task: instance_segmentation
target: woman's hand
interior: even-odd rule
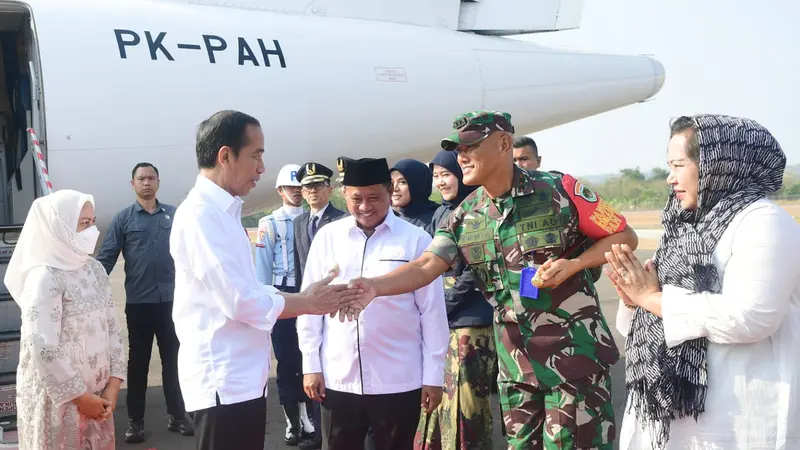
[[[651,260],[646,262],[646,267],[642,265],[628,245],[612,245],[612,251],[604,254],[613,271],[606,271],[615,286],[615,288],[627,297],[627,301],[623,298],[624,303],[630,302],[642,307],[648,297],[660,292],[658,277]]]
[[[79,413],[91,419],[97,420],[101,420],[106,410],[106,407],[111,405],[111,402],[93,393],[86,392],[72,401],[77,406]]]
[[[100,397],[110,402],[110,405],[106,406],[104,411],[103,418],[106,419],[111,418],[113,412],[116,408],[116,406],[121,385],[121,380],[115,377],[111,377],[105,388],[101,394]]]
[[[630,298],[622,289],[618,283],[619,276],[611,269],[605,268],[604,271],[611,281],[613,286],[621,300],[626,307],[630,309],[635,309],[636,305]]]

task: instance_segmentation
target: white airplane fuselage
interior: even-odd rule
[[[657,93],[664,81],[663,66],[649,57],[568,53],[501,37],[490,37],[443,28],[353,18],[323,17],[153,0],[32,0],[24,2],[0,2],[0,17],[7,6],[27,9],[34,29],[25,43],[31,49],[35,100],[30,122],[42,141],[51,180],[55,188],[72,188],[95,195],[99,228],[104,230],[114,213],[135,200],[129,183],[133,165],[146,160],[160,169],[159,201],[178,205],[193,185],[197,170],[194,147],[196,125],[218,110],[229,109],[244,111],[260,120],[266,137],[265,172],[256,188],[245,198],[245,214],[277,202],[274,182],[279,168],[288,163],[320,162],[334,169],[337,156],[388,158],[390,163],[406,156],[427,160],[440,149],[439,140],[449,133],[453,118],[459,113],[484,108],[510,112],[518,135],[530,133],[642,101]],[[17,192],[13,196],[13,220],[20,224],[27,212],[29,195]],[[33,167],[29,153],[22,168],[27,175]]]

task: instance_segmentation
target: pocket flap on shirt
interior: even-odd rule
[[[379,262],[398,262],[405,263],[410,262],[409,256],[404,249],[397,248],[395,249],[388,249],[380,252],[379,257]]]

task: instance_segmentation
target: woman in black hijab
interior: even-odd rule
[[[420,161],[409,159],[403,159],[391,168],[392,184],[392,206],[398,216],[411,223],[428,231],[434,215],[439,205],[429,199],[432,191],[432,176],[430,168]]]
[[[445,363],[445,381],[441,406],[429,416],[422,415],[414,449],[471,450],[491,449],[493,427],[490,395],[495,376],[496,355],[492,325],[493,310],[480,292],[476,290],[471,272],[460,261],[457,267],[444,274],[445,299],[450,331],[450,342]],[[465,186],[462,181],[462,172],[456,160],[456,152],[442,151],[430,162],[435,186],[442,192],[443,203],[435,212],[429,231],[434,234],[439,225],[447,222],[450,213],[477,187]]]

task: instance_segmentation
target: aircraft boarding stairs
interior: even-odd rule
[[[23,225],[0,226],[0,449],[6,450],[17,449],[16,406],[15,402],[16,390],[16,372],[19,358],[20,342],[21,312],[17,304],[10,295],[2,280],[5,276],[6,270]]]
[[[16,373],[19,361],[20,344],[21,314],[20,308],[9,293],[3,280],[9,263],[22,229],[22,224],[0,226],[0,450],[18,450],[16,407]],[[34,151],[29,152],[34,161],[37,176],[41,187],[40,191],[43,196],[53,192],[44,161],[44,157],[38,139],[32,129],[28,129],[28,134]]]

